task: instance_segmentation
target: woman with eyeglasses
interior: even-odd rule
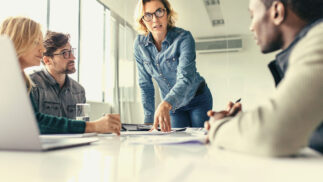
[[[196,60],[195,45],[194,40],[190,32],[175,26],[175,18],[176,14],[172,8],[168,0],[139,0],[136,11],[136,23],[139,34],[136,39],[134,45],[134,54],[137,64],[139,75],[139,83],[141,90],[145,119],[144,121],[147,125],[153,123],[152,131],[160,126],[161,130],[168,132],[173,128],[190,127],[203,127],[205,121],[209,119],[206,112],[212,109],[212,96],[203,77],[197,72],[195,58]],[[163,100],[159,105],[155,112],[154,89],[152,78],[157,82]]]
[[[11,17],[4,20],[0,27],[0,35],[4,35],[9,37],[12,41],[15,47],[22,74],[25,78],[27,89],[30,94],[33,84],[29,77],[24,73],[24,69],[30,67],[39,65],[40,61],[43,57],[44,48],[43,43],[43,39],[40,24],[28,18],[22,17]],[[115,133],[120,134],[120,130],[121,124],[119,115],[106,115],[95,121],[90,122],[86,122],[81,120],[73,120],[62,117],[58,117],[45,114],[39,112],[37,107],[33,100],[32,94],[30,96],[32,104],[41,134],[48,134],[71,133],[84,133],[93,132],[104,133],[111,132]]]

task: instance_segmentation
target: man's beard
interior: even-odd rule
[[[66,66],[66,68],[64,72],[66,74],[71,74],[76,72],[76,68],[74,67],[70,69],[68,69],[68,65],[71,63],[74,63],[74,61],[70,61]]]
[[[283,41],[281,35],[282,34],[276,34],[273,38],[272,36],[271,42],[270,42],[262,49],[262,53],[267,54],[265,53],[270,53],[276,51],[280,49],[282,49],[283,45]]]
[[[64,72],[66,74],[72,74],[76,72],[76,69],[75,68],[71,69],[66,68]]]

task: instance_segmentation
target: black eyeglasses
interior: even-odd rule
[[[62,55],[64,59],[68,59],[71,58],[72,53],[74,55],[75,48],[71,48],[71,50],[64,51],[60,53],[56,54],[52,54],[55,55]]]
[[[148,22],[152,20],[153,19],[153,15],[157,16],[156,17],[156,18],[160,18],[164,16],[165,14],[166,9],[164,8],[160,8],[158,9],[153,13],[145,13],[143,17],[141,18],[144,20]]]

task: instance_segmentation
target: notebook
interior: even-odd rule
[[[0,94],[1,99],[0,102],[0,150],[18,150],[43,151],[53,149],[62,148],[87,144],[99,140],[95,137],[87,138],[62,138],[42,139],[38,136],[40,134],[37,123],[29,97],[27,91],[25,81],[24,81],[12,42],[6,37],[0,36],[0,81],[1,85]]]

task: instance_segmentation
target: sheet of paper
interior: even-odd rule
[[[126,132],[121,132],[121,136],[133,136],[148,135],[168,135],[174,132],[174,131],[169,132],[153,131],[152,132],[148,131],[124,131]]]
[[[207,130],[203,128],[188,128],[190,127],[186,128],[185,132],[190,134],[193,135],[206,135],[207,134]]]
[[[120,137],[125,137],[132,136],[136,137],[137,136],[144,136],[148,135],[151,136],[168,135],[174,132],[174,131],[169,132],[153,131],[152,132],[148,131],[121,131]],[[98,136],[103,136],[107,137],[112,136],[116,136],[116,134],[110,133],[106,133],[104,134],[98,134]]]
[[[148,137],[136,137],[128,138],[126,142],[130,144],[153,144],[151,145],[158,144],[168,145],[173,144],[205,144],[206,142],[206,136],[187,136],[183,137],[165,136],[152,136]]]

